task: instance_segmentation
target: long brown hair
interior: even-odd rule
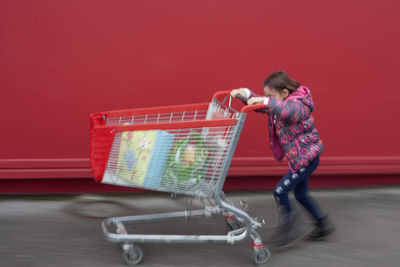
[[[263,83],[263,87],[267,86],[271,89],[277,90],[277,91],[281,92],[285,88],[289,90],[289,93],[291,93],[297,90],[297,89],[300,85],[300,83],[290,78],[286,72],[282,70],[271,73]]]

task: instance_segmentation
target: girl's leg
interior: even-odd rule
[[[305,171],[300,171],[293,173],[290,171],[282,178],[275,188],[273,192],[274,197],[277,203],[280,217],[280,223],[282,224],[290,223],[292,219],[291,216],[291,208],[289,198],[289,193],[292,189],[297,188],[300,184],[299,193],[300,196],[300,192],[304,187],[307,183],[308,177],[314,169],[315,170],[316,166],[310,164],[308,168],[305,169]]]
[[[289,180],[292,174],[290,170],[280,181],[275,188],[273,192],[274,197],[277,204],[278,209],[279,221],[279,225],[282,225],[290,223],[291,205],[290,207],[289,193],[291,189],[290,187],[285,186],[285,181]]]
[[[323,212],[316,201],[311,197],[309,193],[308,182],[308,178],[311,174],[317,167],[319,162],[318,158],[310,163],[308,167],[300,171],[300,175],[305,177],[298,183],[294,189],[294,193],[295,197],[299,203],[303,205],[306,210],[311,214],[315,221],[315,227],[307,239],[312,240],[321,240],[333,232],[335,228],[332,224],[328,218],[327,214]]]
[[[279,215],[279,223],[277,231],[266,243],[272,246],[277,247],[283,246],[288,244],[302,237],[304,233],[297,231],[291,231],[293,225],[294,219],[292,214],[291,209],[289,198],[289,192],[294,188],[301,182],[304,177],[298,175],[298,173],[292,173],[290,170],[281,180],[277,185],[274,190],[273,194],[277,203]]]
[[[291,210],[289,198],[289,192],[293,189],[298,190],[297,194],[299,198],[303,196],[302,194],[302,190],[305,190],[308,184],[308,177],[317,167],[320,159],[316,159],[306,168],[301,170],[294,173],[290,171],[281,179],[275,188],[273,193],[278,207],[280,218],[280,223],[290,223],[292,219],[291,216]]]
[[[294,190],[294,194],[297,201],[311,214],[315,221],[321,221],[327,216],[322,210],[316,201],[311,197],[309,193],[308,182],[309,177],[312,173],[317,167],[319,163],[319,158],[318,158],[312,162],[305,168],[299,171],[299,176],[303,176],[302,177],[301,181],[295,186]]]

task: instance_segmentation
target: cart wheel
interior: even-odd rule
[[[122,256],[126,264],[131,265],[135,265],[140,263],[143,257],[143,252],[141,248],[137,246],[134,246],[123,252]]]
[[[270,252],[267,248],[263,247],[262,249],[254,253],[254,261],[256,265],[260,265],[267,264],[269,261],[271,256]]]

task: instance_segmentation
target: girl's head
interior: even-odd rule
[[[300,83],[290,78],[285,71],[281,70],[271,73],[263,83],[264,88],[264,92],[267,97],[275,97],[281,100],[285,100],[291,93],[297,90],[297,89],[300,85]]]

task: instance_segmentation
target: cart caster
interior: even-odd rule
[[[270,251],[266,248],[264,247],[259,250],[254,252],[254,261],[256,265],[263,265],[268,263],[271,257]]]
[[[137,246],[131,246],[131,247],[123,252],[122,257],[126,264],[129,265],[136,265],[140,263],[143,257],[143,252],[141,248]]]

